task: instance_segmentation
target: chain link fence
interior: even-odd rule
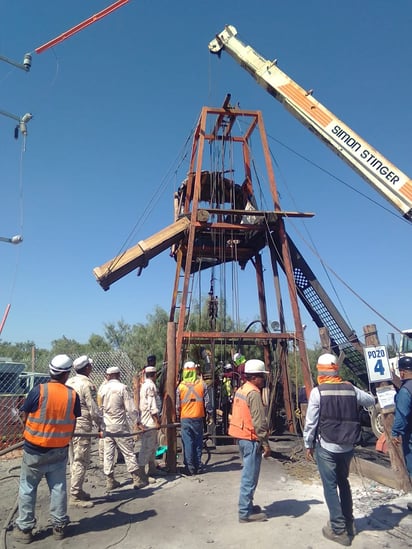
[[[48,368],[48,363],[42,364],[36,364],[37,371],[29,371],[25,364],[13,362],[7,359],[0,359],[0,451],[8,448],[22,441],[23,428],[24,428],[20,410],[26,396],[34,386],[49,381]],[[135,372],[135,368],[127,354],[121,351],[107,351],[109,352],[90,353],[90,357],[93,361],[93,369],[90,377],[98,390],[105,378],[106,368],[113,366],[119,367],[121,374],[121,381],[131,389],[133,376]],[[79,355],[70,357],[76,359]]]

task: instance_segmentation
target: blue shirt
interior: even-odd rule
[[[412,435],[412,395],[405,385],[409,381],[408,385],[412,388],[412,380],[404,380],[396,396],[395,403],[396,401],[396,408],[394,420],[392,428],[392,436],[396,437],[400,436],[404,438],[409,439]]]

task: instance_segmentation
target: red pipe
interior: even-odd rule
[[[118,0],[114,3],[106,8],[63,33],[57,37],[53,39],[41,46],[35,49],[35,53],[39,54],[48,49],[58,44],[63,41],[97,21],[121,7],[125,4],[129,2],[129,0]]]
[[[0,325],[0,335],[1,333],[7,318],[11,305],[12,304],[8,304],[7,306]]]

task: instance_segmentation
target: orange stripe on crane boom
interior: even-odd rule
[[[403,186],[399,188],[399,192],[412,201],[412,180],[408,180]]]
[[[314,120],[319,123],[322,127],[326,127],[333,119],[330,115],[313,102],[307,94],[298,85],[289,82],[288,84],[279,86],[279,91],[286,97],[287,97],[303,110]]]

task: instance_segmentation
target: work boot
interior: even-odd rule
[[[341,533],[335,533],[332,528],[328,525],[322,528],[322,532],[324,537],[332,541],[334,541],[344,546],[350,546],[351,544],[351,540],[347,532],[345,530]]]
[[[149,477],[153,477],[166,476],[167,474],[166,472],[159,468],[157,466],[156,462],[149,462],[148,471],[148,475]]]
[[[107,475],[106,486],[107,491],[110,491],[115,489],[119,487],[120,485],[120,483],[114,479],[114,473]]]
[[[86,492],[81,489],[80,489],[76,495],[77,498],[80,499],[87,501],[90,500],[91,497],[89,493]]]
[[[94,506],[94,503],[91,501],[80,498],[81,497],[71,495],[69,503],[70,506],[75,507],[86,508],[90,508]]]
[[[137,470],[131,474],[133,482],[133,488],[136,489],[142,488],[148,485],[149,481],[147,476],[145,472],[145,467],[143,466],[139,466]]]
[[[62,525],[64,526],[54,526],[53,529],[53,535],[54,539],[59,540],[63,539],[65,537],[66,531],[66,525]]]
[[[22,530],[16,526],[13,530],[13,535],[14,539],[20,543],[25,544],[30,544],[33,540],[33,536],[32,531],[31,529],[27,530]]]
[[[354,519],[350,519],[352,520],[346,520],[346,529],[348,534],[350,538],[353,538],[357,533]]]
[[[268,517],[267,516],[264,512],[259,512],[257,513],[252,513],[246,517],[239,517],[239,522],[241,523],[256,522],[266,521]]]

